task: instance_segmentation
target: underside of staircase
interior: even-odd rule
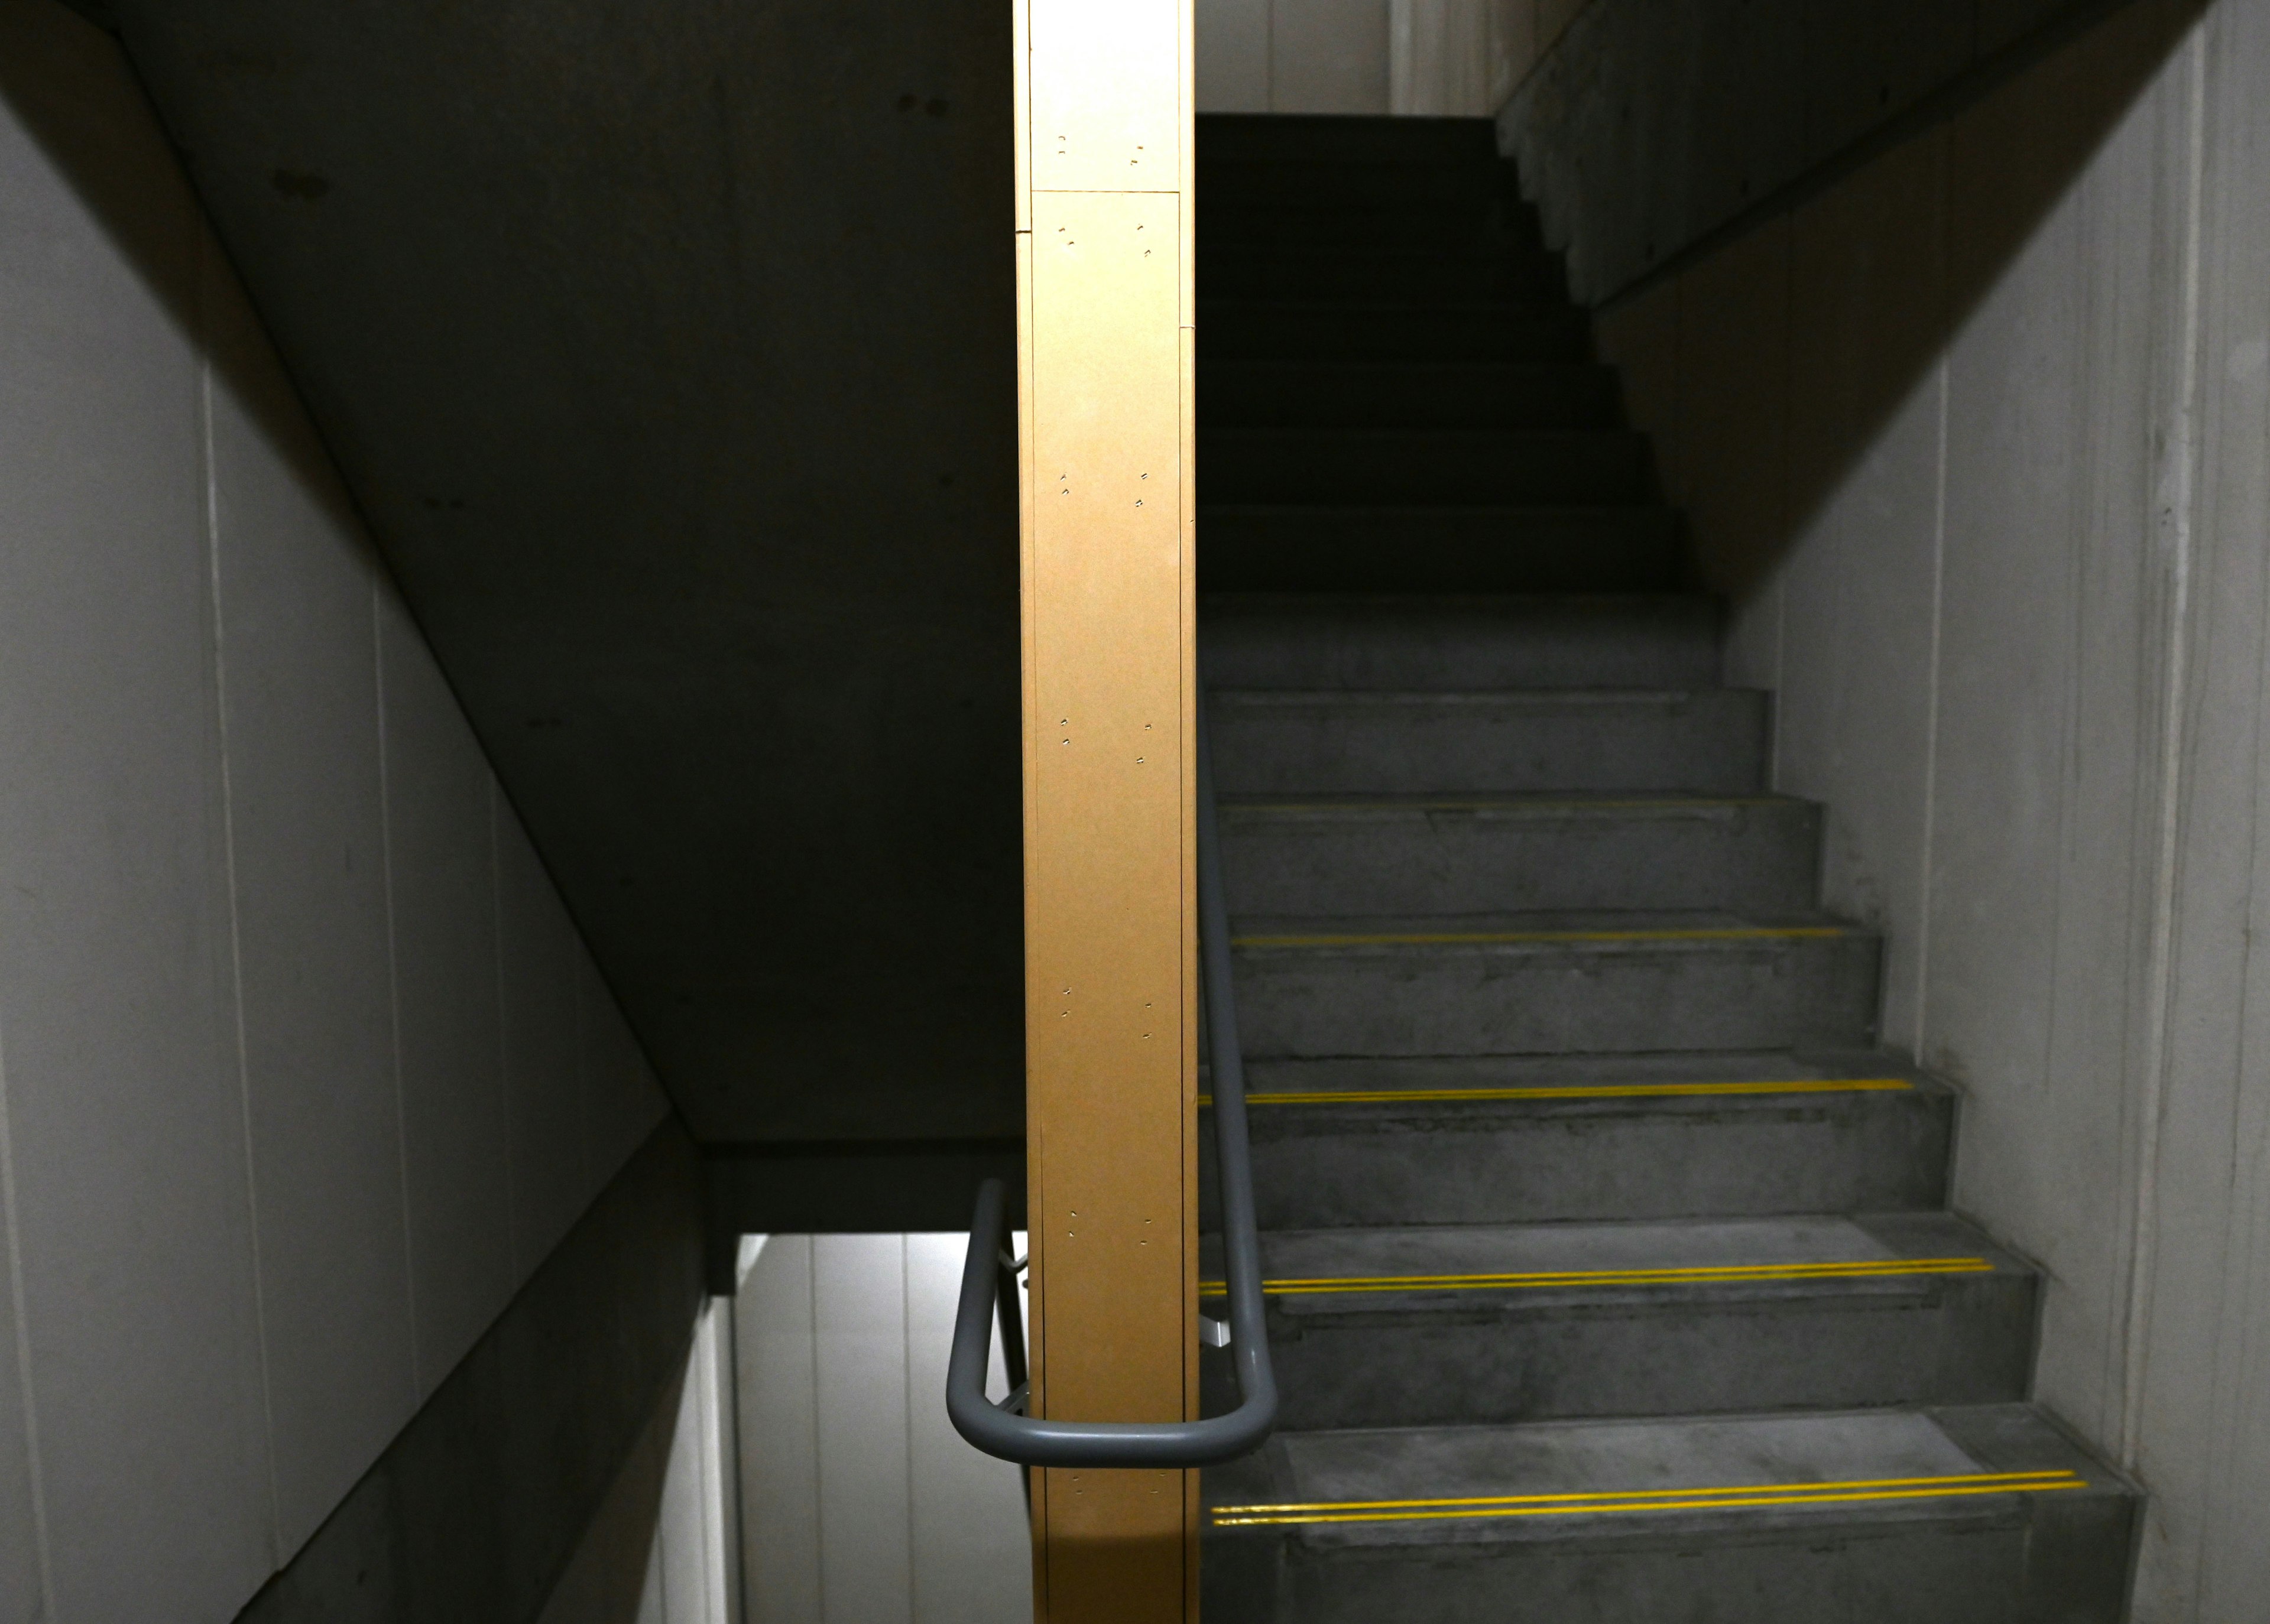
[[[1675,515],[1486,121],[1220,116],[1199,120],[1201,646],[1217,760],[1281,1430],[1259,1454],[1205,1474],[1204,1612],[1213,1624],[2114,1624],[2125,1612],[2135,1492],[2029,1400],[2039,1284],[2034,1269],[1946,1207],[1955,1092],[1877,1045],[1878,938],[1818,907],[1820,809],[1768,790],[1769,695],[1722,686],[1717,605],[1684,585]]]

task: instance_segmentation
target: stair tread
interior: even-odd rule
[[[1208,1534],[1284,1538],[1322,1547],[1603,1542],[1685,1543],[1739,1530],[1814,1536],[1831,1528],[1925,1522],[1995,1525],[2021,1513],[2028,1494],[2134,1499],[2135,1489],[2026,1403],[1970,1405],[1279,1433],[1255,1457],[1205,1474]],[[1547,1496],[1621,1496],[1494,1506],[1473,1502]],[[2010,1480],[2065,1486],[2008,1489]]]
[[[1695,1272],[1805,1270],[1830,1264],[1888,1272],[1919,1263],[1958,1258],[1983,1263],[1974,1272],[2029,1275],[2035,1271],[1951,1212],[1906,1212],[1580,1222],[1386,1226],[1275,1230],[1262,1234],[1264,1274],[1282,1312],[1346,1312],[1352,1301],[1407,1306],[1412,1297],[1455,1298],[1484,1292],[1508,1301],[1506,1291],[1482,1283],[1494,1277],[1651,1276],[1669,1272],[1682,1279],[1626,1279],[1593,1285],[1540,1279],[1517,1294],[1520,1302],[1542,1301],[1561,1290],[1596,1294],[1603,1285],[1668,1294],[1771,1288],[1824,1293],[1880,1290],[1919,1278],[1892,1272],[1730,1281]],[[1345,1294],[1324,1287],[1350,1282]]]
[[[1460,360],[1303,357],[1229,356],[1208,363],[1208,379],[1225,374],[1280,374],[1309,376],[1320,373],[1348,373],[1369,380],[1406,376],[1487,382],[1517,380],[1564,382],[1573,375],[1593,376],[1614,370],[1606,363],[1591,360]],[[1403,301],[1395,301],[1394,308],[1408,308]]]
[[[1580,614],[1690,608],[1715,618],[1718,600],[1702,594],[1673,590],[1643,590],[1628,591],[1531,592],[1514,590],[1377,592],[1354,597],[1335,593],[1291,590],[1248,590],[1201,593],[1198,598],[1201,618],[1272,615],[1296,616],[1317,615],[1340,619],[1439,612],[1462,614],[1482,612],[1527,614],[1547,610],[1558,619]]]
[[[1401,318],[1411,311],[1408,301],[1360,298],[1305,298],[1274,296],[1234,295],[1199,298],[1197,305],[1202,319],[1207,311],[1221,314],[1257,309],[1281,312],[1330,314],[1376,313]],[[1465,298],[1443,300],[1429,307],[1434,310],[1489,315],[1499,313],[1507,307],[1502,300]],[[1550,303],[1551,315],[1572,323],[1582,323],[1582,314],[1562,300]]]
[[[1258,1058],[1247,1064],[1249,1097],[1272,1116],[1288,1104],[1342,1111],[1358,1109],[1335,1096],[1360,1096],[1366,1109],[1547,1110],[1558,1112],[1725,1110],[1753,1103],[1765,1110],[1786,1110],[1789,1091],[1807,1084],[1821,1085],[1821,1099],[1850,1084],[1893,1085],[1880,1091],[1944,1095],[1953,1092],[1946,1081],[1879,1051],[1815,1052],[1777,1051],[1613,1055],[1349,1057]]]
[[[1722,686],[1669,688],[1609,687],[1531,687],[1486,689],[1391,689],[1215,687],[1207,690],[1210,703],[1254,710],[1333,708],[1369,712],[1399,709],[1436,713],[1473,709],[1559,710],[1590,708],[1675,706],[1709,701],[1721,695],[1754,695],[1759,690]]]
[[[1199,610],[1208,679],[1226,689],[1446,691],[1584,686],[1697,686],[1718,682],[1720,606],[1703,596],[1654,593],[1366,596],[1210,592],[1200,598]]]
[[[1597,937],[1712,936],[1726,933],[1799,933],[1821,936],[1872,936],[1873,928],[1819,910],[1758,914],[1726,910],[1478,911],[1459,914],[1333,916],[1239,916],[1233,917],[1234,945],[1285,931],[1321,938],[1348,937],[1367,940],[1407,936],[1425,940],[1441,935],[1482,939],[1565,939]]]
[[[1224,797],[1220,805],[1223,816],[1244,822],[1375,821],[1402,822],[1451,815],[1528,820],[1674,819],[1721,820],[1742,810],[1762,807],[1805,808],[1811,804],[1785,795],[1721,796],[1672,793],[1647,796],[1607,792],[1538,792],[1457,797],[1429,793],[1385,793]]]
[[[1404,502],[1200,502],[1198,511],[1201,520],[1253,516],[1276,519],[1310,516],[1322,520],[1340,520],[1357,515],[1375,520],[1396,515],[1433,522],[1461,516],[1512,520],[1588,518],[1624,521],[1639,515],[1665,525],[1674,523],[1674,510],[1652,500],[1627,502],[1473,502],[1428,504]]]
[[[1205,428],[1200,434],[1201,444],[1235,442],[1376,442],[1398,445],[1421,443],[1464,445],[1487,451],[1502,441],[1536,444],[1615,441],[1628,444],[1643,441],[1644,436],[1622,426],[1565,427],[1434,426],[1356,426],[1250,424]]]

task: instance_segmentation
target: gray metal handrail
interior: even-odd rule
[[[1043,1420],[1027,1415],[1026,1355],[1015,1265],[1005,1251],[1005,1192],[1000,1180],[987,1180],[979,1191],[965,1265],[947,1376],[947,1413],[960,1435],[987,1454],[1025,1465],[1109,1468],[1198,1467],[1248,1454],[1266,1438],[1276,1420],[1277,1394],[1268,1349],[1250,1166],[1243,1061],[1238,1042],[1209,732],[1203,692],[1198,711],[1197,800],[1199,930],[1216,1142],[1220,1168],[1231,1353],[1242,1402],[1227,1415],[1161,1424]],[[983,1396],[997,1309],[1011,1392],[998,1405]]]

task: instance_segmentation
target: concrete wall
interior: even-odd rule
[[[2270,986],[2249,949],[2270,901],[2270,0],[2141,0],[1607,312],[1599,330],[1694,528],[1699,568],[1731,602],[1730,678],[1777,691],[1776,785],[1829,805],[1828,899],[1888,931],[1885,1031],[1966,1088],[1955,1199],[2048,1269],[2038,1396],[2149,1489],[2138,1619],[2147,1624],[2259,1619],[2270,1574],[2259,1511],[2270,1496]]]
[[[0,0],[0,1622],[228,1619],[331,1513],[664,1114],[656,1085],[335,476],[114,43],[50,0]]]
[[[237,1624],[425,1624],[441,1619],[493,1624],[720,1624],[725,1558],[720,1397],[715,1381],[721,1318],[701,1296],[699,1183],[692,1144],[673,1121],[653,1133],[313,1537],[241,1614]]]
[[[1553,47],[1499,112],[1501,146],[1518,159],[1553,246],[1568,248],[1572,289],[1585,302],[1606,300],[1711,238],[1789,206],[1789,192],[1821,183],[1825,166],[1854,164],[1943,113],[1982,80],[2008,74],[2119,4],[2120,0],[1594,0]]]
[[[1196,0],[1197,102],[1200,112],[1269,112],[1294,114],[1384,114],[1389,110],[1390,0]]]
[[[952,1430],[944,1409],[946,1368],[967,1239],[963,1234],[774,1235],[764,1243],[736,1300],[744,1560],[747,1624],[1014,1624],[1031,1616],[1031,1550],[1018,1469],[976,1452]],[[1005,1395],[997,1339],[990,1376],[993,1396]]]
[[[1592,0],[1391,0],[1389,111],[1400,115],[1487,116],[1503,106]]]
[[[1017,486],[1010,7],[998,0],[854,0],[785,6],[721,0],[546,0],[539,5],[308,4],[303,0],[124,0],[104,5],[330,451],[593,952],[692,1130],[706,1144],[825,1140],[932,1145],[1022,1134]]]
[[[1197,0],[1198,108],[1202,112],[1485,116],[1500,108],[1591,0]]]
[[[681,1369],[665,1390],[542,1612],[538,1624],[739,1624],[743,1616],[738,1551],[737,1431],[733,1408],[733,1306],[728,1299],[712,1298],[702,1310]]]

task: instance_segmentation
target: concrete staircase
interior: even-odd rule
[[[1768,696],[1720,686],[1716,606],[1680,589],[1676,522],[1484,121],[1246,118],[1199,121],[1202,635],[1214,727],[1282,1430],[1258,1456],[1205,1474],[1204,1607],[1212,1624],[2114,1624],[2125,1609],[2135,1495],[2028,1402],[2038,1282],[2032,1268],[1944,1208],[1955,1099],[1944,1085],[1874,1048],[1879,941],[1817,908],[1818,809],[1766,790]]]

